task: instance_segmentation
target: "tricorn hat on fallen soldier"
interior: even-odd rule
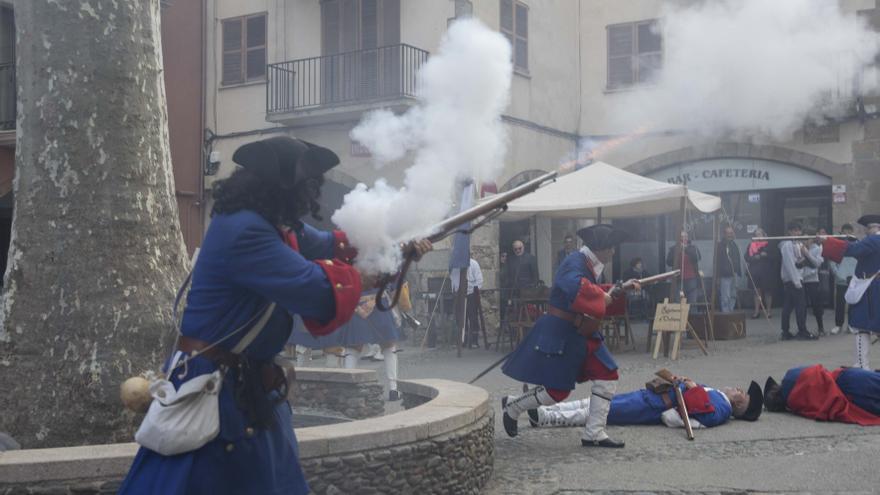
[[[618,245],[626,240],[628,236],[624,230],[616,229],[611,225],[605,224],[597,224],[577,230],[577,234],[588,248],[592,251],[607,249]]]
[[[326,148],[298,139],[285,136],[279,136],[242,145],[236,150],[232,158],[234,162],[252,171],[264,180],[268,182],[289,188],[306,179],[319,177],[339,163],[339,158],[334,152]]]
[[[869,215],[864,215],[856,221],[861,225],[867,227],[871,224],[880,224],[880,215],[874,214],[867,214]]]
[[[748,421],[756,421],[759,417],[763,409],[764,401],[764,397],[760,385],[754,381],[752,381],[748,389],[749,403],[745,412],[737,418]]]
[[[768,411],[775,412],[784,412],[786,409],[785,398],[783,397],[781,387],[772,377],[768,377],[765,383],[764,390],[764,404]]]

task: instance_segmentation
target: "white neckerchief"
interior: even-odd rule
[[[595,255],[587,246],[583,246],[580,250],[581,253],[585,255],[592,264],[594,277],[598,280],[598,279],[604,270],[604,266]]]

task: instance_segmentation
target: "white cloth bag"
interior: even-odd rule
[[[851,305],[857,304],[861,299],[871,284],[878,275],[876,272],[873,276],[864,279],[854,276],[851,278],[850,283],[844,297],[846,302]]]
[[[153,399],[148,411],[135,436],[137,443],[162,455],[170,456],[198,449],[218,436],[220,428],[219,413],[219,394],[224,376],[219,369],[211,373],[198,376],[182,384],[177,391],[168,379],[154,380],[150,385],[150,392]]]

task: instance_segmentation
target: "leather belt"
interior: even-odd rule
[[[200,355],[210,360],[219,366],[222,365],[232,368],[238,366],[242,358],[241,356],[221,348],[217,347],[209,347],[209,343],[202,340],[184,336],[179,336],[178,341],[178,350],[187,353],[197,352]],[[269,391],[286,388],[287,382],[287,374],[285,369],[278,365],[270,362],[263,365],[260,371],[264,390]]]
[[[564,320],[574,325],[579,333],[588,337],[601,330],[600,320],[588,316],[583,314],[566,311],[548,304],[547,313]]]
[[[672,408],[674,407],[668,393],[661,393],[663,394],[659,394],[667,410]]]

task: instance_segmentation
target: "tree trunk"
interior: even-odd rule
[[[170,160],[161,52],[159,0],[20,0],[16,1],[18,110],[13,232],[0,309],[0,404],[0,430],[10,433],[26,448],[129,441],[139,418],[123,410],[117,389],[128,376],[159,367],[164,357],[173,295],[185,272],[186,254],[180,230]]]

